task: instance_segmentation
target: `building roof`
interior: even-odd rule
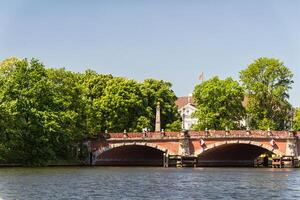
[[[193,105],[195,105],[195,104],[194,100],[192,96],[181,96],[183,97],[178,97],[175,103],[178,107],[178,109],[180,109],[189,103]]]
[[[178,97],[175,103],[178,107],[178,109],[180,109],[189,103],[194,106],[195,106],[195,102],[193,97],[191,96],[181,96],[183,97]],[[245,96],[243,101],[242,102],[243,107],[245,107],[245,109],[248,105],[249,100],[248,97]]]

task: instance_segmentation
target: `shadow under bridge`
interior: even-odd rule
[[[214,167],[223,166],[228,166],[233,167],[231,166],[242,167],[252,167],[258,164],[262,166],[268,166],[268,158],[274,153],[269,150],[265,148],[259,146],[248,144],[222,144],[224,145],[217,146],[206,150],[198,155],[198,166],[210,166]]]
[[[153,147],[146,146],[140,145],[125,145],[123,146],[115,147],[106,151],[105,151],[99,155],[94,165],[111,166],[163,166],[163,160],[164,152],[160,150]]]

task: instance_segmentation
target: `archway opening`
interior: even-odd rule
[[[219,167],[223,166],[234,167],[234,166],[239,167],[245,167],[264,166],[266,167],[270,165],[270,157],[274,153],[264,148],[255,145],[247,144],[224,144],[205,151],[198,156],[198,166],[206,166]]]
[[[126,145],[124,146],[116,147],[104,152],[103,153],[99,155],[95,164],[97,165],[110,166],[163,166],[163,156],[164,152],[158,149],[152,147],[139,145]]]

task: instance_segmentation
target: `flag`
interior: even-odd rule
[[[205,141],[202,139],[200,139],[200,145],[203,146],[205,145]]]
[[[200,77],[198,77],[200,81],[204,81],[204,73],[203,72],[198,76]]]
[[[275,146],[276,144],[275,140],[273,138],[270,142],[271,146]]]

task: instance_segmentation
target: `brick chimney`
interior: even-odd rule
[[[155,128],[155,132],[160,132],[161,130],[161,121],[160,116],[161,118],[160,108],[160,104],[158,101],[156,109],[156,117]]]

